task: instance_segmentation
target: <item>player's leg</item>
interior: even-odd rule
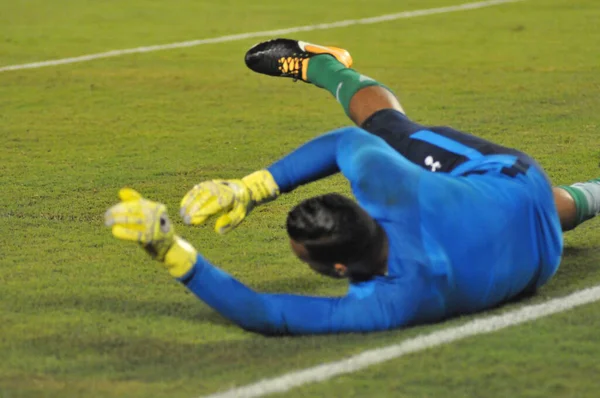
[[[514,156],[522,165],[533,166],[543,173],[542,168],[536,161],[524,153],[512,148],[508,148],[469,134],[447,127],[429,127],[421,126],[409,120],[403,115],[395,111],[385,110],[376,113],[365,122],[362,127],[366,130],[382,138],[392,147],[406,158],[416,164],[431,171],[453,173],[461,165],[466,162],[482,156],[501,155]],[[561,223],[563,231],[569,231],[600,213],[600,178],[586,182],[553,188],[554,201]]]
[[[560,218],[563,231],[567,231],[572,229],[584,222],[600,214],[600,178],[598,178],[582,183],[577,183],[570,186],[560,186],[553,189],[556,207]]]
[[[349,102],[349,116],[357,125],[362,126],[368,119],[379,111],[389,109],[405,113],[397,97],[388,89],[381,86],[368,86],[360,89],[352,96]]]
[[[383,84],[352,69],[341,63],[335,58],[329,55],[318,55],[307,60],[307,81],[330,92],[342,106],[347,115],[355,123],[360,126],[370,117],[380,110],[391,109],[404,113],[402,106],[396,96]]]
[[[553,191],[555,204],[558,212],[561,224],[563,231],[567,231],[573,229],[576,225],[576,220],[577,212],[575,202],[573,198],[566,190],[557,187],[553,187]]]
[[[352,64],[352,59],[347,51],[340,48],[321,46],[294,40],[284,39],[276,39],[257,44],[246,53],[245,61],[248,67],[256,72],[273,76],[288,77],[304,81],[325,89],[331,93],[343,107],[347,115],[358,125],[362,125],[367,119],[380,110],[391,109],[404,113],[403,109],[395,95],[381,83],[350,68]]]
[[[317,45],[288,39],[276,39],[257,44],[248,51],[245,59],[248,67],[258,73],[301,80],[326,89],[338,100],[347,114],[357,125],[382,138],[398,152],[412,162],[430,171],[450,172],[471,158],[472,154],[487,155],[503,154],[512,155],[543,170],[535,161],[519,151],[501,146],[478,137],[447,127],[426,127],[409,120],[395,95],[382,84],[351,69],[352,58],[345,49]],[[600,183],[598,179],[586,183],[554,188],[554,197],[563,230],[567,231],[600,213]]]
[[[467,152],[472,148],[482,148],[483,154],[500,153],[512,153],[509,149],[500,147],[482,139],[450,128],[442,127],[429,128],[414,122],[407,118],[398,100],[390,90],[380,83],[351,69],[352,59],[347,51],[339,48],[322,46],[289,39],[276,39],[256,44],[246,54],[245,60],[248,67],[256,72],[272,76],[293,78],[307,82],[326,89],[339,101],[350,118],[367,131],[382,138],[393,148],[408,160],[430,171],[449,172],[469,159],[468,156],[442,147],[436,143],[422,137],[424,132],[430,133],[426,138],[434,136],[446,141],[457,141]]]

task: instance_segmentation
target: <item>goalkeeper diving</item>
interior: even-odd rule
[[[377,331],[442,320],[491,308],[521,295],[531,293],[549,281],[559,267],[563,246],[562,234],[600,213],[600,178],[583,183],[553,188],[542,168],[526,154],[447,127],[425,126],[409,120],[394,93],[377,81],[350,69],[353,61],[346,50],[278,38],[252,47],[246,54],[246,65],[257,73],[304,81],[325,89],[335,97],[358,127],[342,128],[317,137],[266,168],[239,179],[204,181],[192,188],[181,201],[180,213],[186,224],[198,225],[215,216],[215,231],[225,234],[238,226],[256,206],[269,202],[297,187],[341,172],[349,181],[355,200],[331,193],[303,200],[289,212],[286,223],[293,253],[319,274],[349,280],[348,294],[340,297],[312,297],[303,295],[262,293],[252,290],[211,263],[175,233],[164,205],[143,198],[138,192],[124,187],[119,193],[121,202],[106,211],[106,223],[117,238],[140,243],[152,257],[164,263],[170,274],[204,302],[242,328],[265,334],[311,334]]]

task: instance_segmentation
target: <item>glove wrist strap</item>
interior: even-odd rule
[[[271,173],[267,170],[259,170],[243,178],[242,177],[242,182],[247,186],[250,191],[252,201],[257,205],[276,199],[280,194],[280,190]]]
[[[189,272],[195,264],[197,259],[197,252],[193,246],[178,236],[175,236],[173,243],[166,254],[163,262],[171,275],[176,278],[181,278]]]

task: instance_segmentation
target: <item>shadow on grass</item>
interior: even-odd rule
[[[62,296],[50,297],[42,301],[24,303],[28,308],[20,306],[19,311],[59,310],[72,309],[88,312],[93,311],[121,314],[128,318],[151,317],[172,317],[180,320],[237,327],[213,310],[202,303],[190,292],[182,286],[173,284],[173,294],[170,301],[131,297],[105,296],[95,294],[87,296]],[[548,287],[543,287],[545,292],[557,291],[562,292],[580,288],[582,283],[589,285],[591,281],[600,279],[600,248],[565,247],[562,264]],[[340,282],[316,278],[309,274],[289,278],[277,279],[265,279],[257,283],[253,283],[253,287],[258,291],[294,293],[303,294],[315,294],[328,285],[341,287]],[[510,303],[525,301],[536,294],[526,293],[512,299]]]
[[[141,298],[132,295],[125,298],[121,295],[101,295],[97,290],[87,295],[70,295],[66,294],[48,295],[38,300],[24,300],[14,304],[13,311],[21,313],[36,313],[50,311],[61,311],[76,310],[86,312],[103,312],[115,314],[121,314],[128,318],[157,317],[173,317],[181,320],[197,322],[205,322],[222,325],[231,325],[231,323],[216,312],[205,305],[184,287],[174,283],[172,287],[173,294],[169,296],[170,300]],[[306,294],[314,294],[330,280],[316,281],[314,277],[308,275],[276,280],[265,280],[253,286],[259,291]]]
[[[223,360],[242,367],[238,357],[257,358],[279,355],[278,350],[295,352],[308,344],[308,348],[334,342],[338,346],[343,339],[357,342],[363,339],[362,335],[290,338],[265,339],[258,335],[239,341],[213,341],[207,345],[200,343],[191,344],[174,341],[165,341],[158,339],[97,334],[73,336],[52,335],[35,339],[30,347],[34,351],[41,350],[46,355],[59,352],[63,355],[71,351],[73,356],[86,350],[102,355],[116,356],[114,367],[125,367],[119,371],[126,371],[128,366],[139,366],[146,361],[155,362],[169,363],[168,357],[172,355],[189,364],[201,357],[201,364],[207,359]],[[101,312],[122,315],[126,318],[136,319],[166,317],[200,324],[219,325],[238,330],[236,326],[202,303],[181,286],[174,285],[170,301],[147,298],[103,296],[97,294],[86,296],[60,296],[29,304],[27,308],[20,307],[20,311],[67,311],[71,309],[84,312]],[[565,247],[563,264],[549,286],[544,288],[541,297],[550,292],[554,295],[580,288],[582,284],[589,285],[600,278],[600,248]],[[317,280],[310,274],[296,277],[277,280],[265,280],[256,285],[258,290],[306,293],[313,292],[329,282]],[[524,294],[510,300],[510,304],[527,304],[531,297],[535,300],[535,294]],[[387,332],[368,336],[370,340],[386,339]],[[67,349],[71,343],[80,347],[74,350]]]
[[[569,246],[564,248],[563,253],[563,258],[560,266],[556,274],[552,282],[562,287],[573,286],[579,286],[582,281],[591,281],[600,279],[600,247],[588,248],[573,247]]]
[[[54,358],[49,368],[40,369],[44,374],[57,376],[66,375],[77,378],[96,377],[118,380],[135,380],[145,382],[167,381],[195,378],[201,375],[198,384],[205,380],[222,385],[232,381],[255,380],[265,376],[279,374],[282,370],[299,368],[353,353],[360,349],[365,340],[363,335],[340,335],[266,338],[258,335],[248,336],[251,338],[203,342],[191,342],[174,339],[112,334],[105,331],[84,334],[74,331],[70,333],[59,333],[42,336],[24,341],[17,349],[30,358]],[[391,336],[388,332],[372,335],[371,343]],[[40,367],[47,367],[40,361]]]
[[[595,248],[590,248],[588,247],[584,248],[578,247],[568,246],[563,249],[563,262],[566,258],[568,260],[580,258],[593,258],[593,256],[600,256],[600,246]]]

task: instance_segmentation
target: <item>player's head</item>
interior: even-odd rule
[[[328,276],[339,278],[347,277],[354,281],[368,280],[374,276],[384,274],[386,269],[387,255],[387,237],[381,226],[364,210],[353,201],[339,194],[328,194],[308,199],[300,203],[289,212],[287,219],[287,229],[291,242],[292,249],[299,259],[309,264],[315,271]]]

